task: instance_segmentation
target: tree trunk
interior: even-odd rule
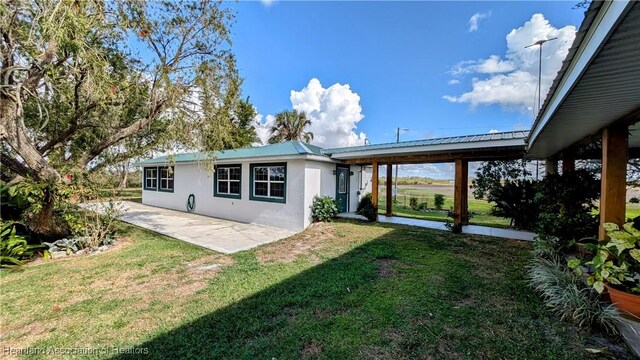
[[[129,172],[128,170],[128,166],[123,169],[123,170],[120,177],[120,182],[118,186],[119,188],[123,189],[127,188],[128,182],[128,176]]]
[[[46,241],[59,239],[70,235],[70,230],[66,222],[56,220],[54,214],[55,202],[48,189],[45,189],[46,194],[44,203],[42,209],[39,213],[35,214],[29,218],[26,224],[29,230],[41,236]]]

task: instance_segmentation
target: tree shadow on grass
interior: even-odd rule
[[[453,235],[436,231],[402,226],[376,225],[391,229],[388,233],[337,257],[324,262],[231,305],[161,334],[137,347],[147,348],[151,358],[248,358],[252,359],[315,358],[515,358],[547,358],[557,356],[564,358],[584,358],[584,351],[572,349],[579,338],[566,325],[548,315],[539,301],[524,284],[522,266],[514,263],[527,256],[527,249],[513,247],[496,256],[494,248],[486,249],[488,242],[472,243],[480,237]],[[474,256],[497,257],[491,260],[501,264],[491,271],[502,268],[503,273],[492,278],[473,277],[469,259]],[[239,256],[239,268],[249,272],[260,271],[254,252],[246,252]],[[209,289],[214,297],[216,280]],[[504,264],[505,259],[512,259],[514,264]],[[116,357],[123,359],[133,356],[124,354]]]

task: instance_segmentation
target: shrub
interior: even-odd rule
[[[373,204],[372,197],[372,193],[368,193],[363,196],[358,205],[357,210],[357,214],[363,215],[370,221],[376,221],[378,217],[378,207]]]
[[[440,210],[443,208],[445,200],[445,196],[442,194],[434,194],[434,205],[435,209]]]
[[[489,161],[482,164],[475,174],[475,178],[472,183],[474,189],[473,194],[476,199],[484,199],[495,204],[491,211],[493,215],[503,217],[511,220],[511,225],[520,229],[531,230],[535,224],[538,212],[538,207],[534,200],[536,192],[536,181],[526,180],[530,174],[526,167],[528,162],[522,161]]]
[[[419,203],[417,207],[419,211],[424,211],[428,210],[428,203],[426,202],[423,202]]]
[[[311,206],[311,214],[313,221],[318,222],[328,222],[338,214],[338,210],[337,205],[335,199],[330,196],[321,196],[317,195],[313,198],[313,202]]]
[[[411,197],[409,201],[409,205],[412,210],[418,210],[418,201],[417,197]]]
[[[580,277],[568,269],[559,258],[555,257],[550,259],[536,258],[529,267],[529,284],[541,294],[545,303],[554,313],[558,314],[561,318],[571,320],[580,326],[599,325],[608,331],[616,333],[615,323],[620,320],[620,315],[613,305],[603,305],[599,300],[598,293],[589,288],[584,286]]]
[[[632,197],[631,199],[630,197],[629,203],[636,204],[640,203],[640,199],[637,197]]]
[[[103,245],[111,245],[115,231],[115,223],[122,213],[122,208],[111,201],[105,204],[100,204],[101,208],[93,208],[94,211],[83,211],[72,228],[74,230],[74,234],[79,240],[78,244],[80,248],[86,248],[94,250]]]
[[[579,170],[565,171],[562,175],[554,174],[549,174],[538,184],[535,199],[536,204],[540,212],[534,229],[542,242],[546,241],[550,247],[560,254],[569,250],[578,239],[596,236],[598,227],[598,218],[593,213],[596,207],[595,202],[600,197],[600,186],[599,181],[588,170]]]
[[[506,218],[511,220],[511,225],[519,229],[531,230],[535,226],[538,216],[538,207],[535,202],[536,190],[536,181],[520,179],[516,180],[505,181],[502,186],[495,189],[488,199],[496,203],[491,210],[491,214],[500,217]]]
[[[36,249],[42,247],[38,245],[28,245],[26,238],[24,236],[17,234],[16,222],[3,222],[0,225],[0,267],[6,267],[22,265],[24,263],[24,259],[30,258]]]

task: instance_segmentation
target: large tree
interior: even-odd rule
[[[310,142],[314,136],[312,132],[306,131],[306,128],[311,125],[311,121],[307,116],[305,112],[296,110],[284,111],[275,115],[275,123],[270,130],[271,136],[268,141],[271,144],[280,142],[300,140],[298,141]]]
[[[231,49],[228,28],[234,16],[220,1],[68,0],[16,1],[0,2],[0,126],[2,178],[17,181],[27,178],[56,185],[71,171],[80,172],[137,156],[151,148],[194,148],[211,151],[223,148],[232,134],[232,118],[238,104],[240,83]],[[33,221],[38,231],[47,233],[53,226],[53,204],[49,200]]]

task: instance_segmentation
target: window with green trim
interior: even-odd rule
[[[285,162],[280,164],[255,164],[251,165],[251,194],[250,198],[253,200],[257,200],[277,202],[285,202],[286,194],[286,166]]]
[[[214,177],[214,196],[222,197],[241,198],[241,165],[217,165]]]
[[[159,167],[159,191],[174,192],[174,174],[173,167]]]
[[[157,190],[158,180],[158,168],[156,167],[147,167],[149,168],[144,168],[144,189],[147,190],[151,190],[155,191]]]

